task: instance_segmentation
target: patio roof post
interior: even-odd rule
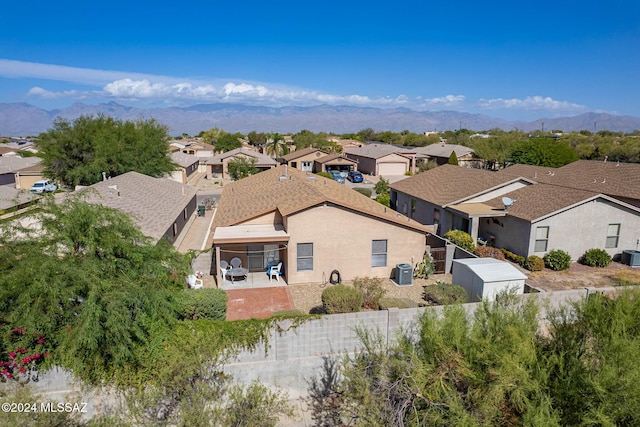
[[[215,266],[216,272],[215,274],[217,287],[220,288],[222,283],[221,280],[224,280],[224,277],[221,276],[220,271],[220,246],[215,246]]]
[[[478,237],[478,233],[479,227],[480,218],[478,217],[470,217],[469,220],[469,228],[468,232],[472,237],[474,242],[476,242]]]

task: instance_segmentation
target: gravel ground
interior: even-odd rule
[[[386,291],[385,297],[390,297],[407,298],[419,303],[425,302],[422,298],[423,286],[440,281],[451,283],[451,274],[439,274],[433,275],[427,280],[419,279],[413,279],[413,284],[410,286],[398,286],[390,280],[385,280],[382,285]],[[288,288],[291,293],[294,304],[297,309],[305,313],[315,312],[322,306],[321,295],[323,290],[332,284],[320,285],[316,284],[312,285],[304,284],[302,285],[288,285]],[[344,283],[348,286],[352,283]]]

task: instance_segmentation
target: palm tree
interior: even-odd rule
[[[285,141],[282,135],[278,133],[272,133],[267,139],[265,146],[265,153],[273,156],[277,158],[289,153],[289,146]]]

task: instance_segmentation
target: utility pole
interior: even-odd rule
[[[544,123],[542,120],[541,129],[542,133],[544,133]]]

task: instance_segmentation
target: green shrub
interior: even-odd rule
[[[414,278],[428,279],[431,274],[435,271],[435,261],[429,252],[425,251],[422,261],[415,266],[413,273]]]
[[[523,267],[530,271],[541,271],[544,269],[545,265],[544,260],[538,256],[534,255],[531,255],[525,259],[524,264],[523,262]]]
[[[287,309],[285,310],[281,310],[273,313],[271,317],[287,318],[292,317],[307,316],[307,314],[297,309]]]
[[[423,299],[431,304],[437,305],[452,304],[457,302],[466,303],[468,298],[465,289],[460,286],[438,281],[431,285],[425,286],[423,288]]]
[[[353,287],[362,293],[363,297],[363,308],[377,310],[379,309],[379,301],[387,292],[383,287],[383,280],[379,278],[361,277],[363,278],[356,277],[353,281]]]
[[[369,198],[371,198],[372,192],[373,191],[369,188],[360,187],[356,187],[352,189],[364,195]]]
[[[468,251],[473,253],[475,247],[475,243],[473,237],[467,233],[461,230],[450,230],[443,236],[454,244]]]
[[[380,299],[379,304],[379,310],[386,310],[390,308],[397,308],[401,309],[410,308],[415,308],[420,306],[420,304],[410,299],[406,298],[399,298],[391,297],[387,298],[385,297]]]
[[[320,176],[333,180],[333,175],[331,173],[327,172],[318,172],[316,173],[319,177]]]
[[[222,289],[200,289],[196,290],[186,289],[178,296],[178,302],[180,310],[180,317],[187,320],[211,319],[222,320],[226,320],[227,302],[228,296]]]
[[[600,268],[608,266],[612,260],[611,256],[605,251],[601,249],[595,248],[587,250],[579,260],[582,264],[593,267],[600,267]]]
[[[523,256],[518,255],[512,252],[511,252],[504,248],[501,249],[501,250],[507,260],[511,261],[518,264],[522,266],[523,265],[525,261],[525,257]]]
[[[556,271],[565,270],[569,268],[571,263],[571,258],[569,254],[565,251],[561,250],[551,250],[543,257],[544,263],[546,267]]]
[[[359,312],[363,304],[363,296],[362,292],[352,287],[341,285],[337,285],[324,290],[321,297],[324,310],[328,314],[342,313]]]
[[[379,194],[376,198],[375,200],[379,203],[385,206],[390,207],[390,195],[388,194]]]
[[[482,258],[487,258],[491,257],[500,260],[505,260],[505,256],[501,250],[497,248],[489,246],[477,246],[474,251],[474,254]]]

